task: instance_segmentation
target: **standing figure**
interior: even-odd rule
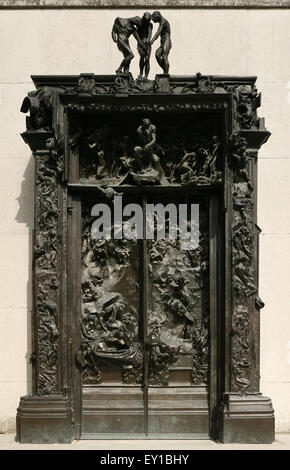
[[[124,58],[119,67],[116,71],[116,73],[122,73],[128,74],[131,62],[134,56],[129,43],[129,37],[133,34],[138,43],[140,48],[144,48],[144,45],[139,36],[136,28],[140,26],[142,21],[140,17],[136,16],[131,18],[123,18],[117,17],[115,20],[112,31],[112,38],[114,42],[116,42],[118,48],[123,54]]]
[[[169,71],[169,63],[168,56],[172,46],[171,37],[171,30],[169,22],[163,17],[159,11],[154,11],[152,15],[152,19],[154,23],[160,23],[157,31],[150,43],[152,45],[155,40],[160,36],[161,40],[160,47],[156,51],[155,56],[156,54],[156,59],[161,68],[162,68],[165,75],[168,75]]]
[[[137,29],[137,33],[139,37],[143,43],[144,47],[140,47],[138,43],[137,47],[140,58],[139,64],[140,70],[139,78],[142,78],[144,70],[145,68],[145,78],[147,79],[149,74],[150,68],[151,45],[150,42],[152,34],[153,26],[151,22],[151,15],[149,12],[145,12],[142,18],[141,24]]]

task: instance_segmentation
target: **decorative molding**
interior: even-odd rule
[[[167,105],[163,104],[149,104],[145,103],[132,105],[112,104],[101,104],[95,103],[79,104],[69,104],[65,106],[65,109],[81,113],[92,112],[156,112],[160,113],[182,111],[187,111],[189,112],[207,110],[223,110],[227,108],[227,104],[225,103],[202,104],[188,103],[184,104],[178,103],[172,103]]]
[[[214,76],[206,76],[199,73],[190,77],[176,76],[167,76],[157,75],[154,80],[134,80],[131,74],[120,74],[109,76],[100,76],[90,73],[72,77],[68,80],[61,76],[47,77],[46,83],[50,82],[52,86],[47,86],[38,76],[32,77],[38,89],[28,93],[22,104],[21,111],[25,113],[30,112],[30,116],[26,118],[27,130],[50,131],[52,124],[52,104],[58,94],[64,105],[64,109],[80,113],[87,112],[151,112],[168,112],[180,110],[192,112],[193,111],[216,110],[227,109],[228,103],[221,97],[225,95],[233,97],[237,125],[237,129],[254,130],[262,128],[263,124],[257,115],[257,109],[260,105],[260,95],[255,86],[255,77],[246,77],[241,81],[234,77]],[[113,96],[117,97],[132,96],[139,96],[138,102],[127,104],[98,102],[97,97]],[[198,95],[210,96],[217,95],[221,98],[214,100],[197,100],[182,102],[175,102],[174,97],[187,96],[198,97]],[[160,97],[169,96],[173,98],[170,102],[148,103],[140,103],[139,100],[148,95],[155,95]],[[55,144],[59,151],[62,143],[59,142]]]
[[[46,395],[57,391],[57,386],[59,343],[59,287],[60,283],[59,272],[60,239],[58,231],[58,219],[59,215],[58,202],[58,175],[57,170],[53,168],[49,154],[36,154],[36,177],[35,226],[34,261],[35,279],[35,301],[36,323],[36,350],[34,355],[37,366],[37,395]]]
[[[192,8],[197,9],[269,9],[285,9],[290,8],[290,0],[159,0],[155,1],[151,0],[134,0],[134,3],[130,0],[0,0],[0,8],[11,9],[48,9],[52,8],[67,9],[87,9],[91,8],[100,9],[111,9],[116,8],[137,9],[141,8],[152,9],[162,8],[171,9],[188,9]]]
[[[232,356],[231,360],[232,380],[232,390],[241,394],[246,394],[251,384],[251,369],[254,364],[251,356],[250,345],[251,326],[249,317],[250,313],[250,298],[257,293],[257,287],[255,283],[255,260],[254,256],[255,242],[255,230],[253,218],[253,183],[250,178],[249,171],[249,159],[247,155],[247,141],[241,134],[236,133],[231,136],[230,140],[232,148],[231,160],[230,164],[233,171],[233,212],[232,235],[232,276],[233,298],[232,332],[231,330],[232,342]]]

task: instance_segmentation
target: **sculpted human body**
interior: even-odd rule
[[[140,58],[139,64],[140,70],[139,78],[143,78],[143,72],[145,72],[144,77],[148,78],[150,67],[151,46],[150,42],[152,34],[153,26],[151,22],[151,15],[148,11],[143,15],[141,23],[137,30],[138,35],[142,42],[145,47],[141,47],[138,43],[137,47]]]
[[[156,126],[151,123],[149,119],[146,118],[142,120],[142,124],[138,127],[137,132],[140,143],[143,146],[136,146],[134,150],[137,163],[140,171],[145,171],[146,163],[155,167],[159,167],[159,159],[154,153],[154,148],[156,144]]]
[[[130,18],[123,18],[117,17],[115,20],[112,31],[112,38],[114,42],[116,42],[118,48],[123,54],[124,58],[119,67],[116,71],[116,73],[122,73],[128,74],[131,62],[134,56],[129,43],[129,38],[132,34],[138,42],[140,48],[144,48],[143,42],[140,39],[136,28],[140,26],[142,19],[138,16]]]
[[[171,37],[171,30],[169,22],[163,17],[159,11],[155,11],[152,15],[152,19],[154,23],[160,23],[157,31],[150,42],[151,46],[155,40],[157,40],[160,35],[160,47],[156,51],[155,55],[158,63],[163,70],[165,75],[169,73],[169,63],[168,56],[172,46]]]

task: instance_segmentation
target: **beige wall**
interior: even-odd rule
[[[30,348],[31,270],[31,232],[33,224],[33,162],[30,151],[19,135],[25,128],[25,117],[18,112],[23,98],[33,87],[29,74],[77,74],[87,72],[112,74],[122,58],[109,38],[114,16],[134,16],[139,10],[55,10],[11,11],[0,11],[0,117],[1,121],[0,156],[0,251],[0,275],[0,430],[13,429],[20,395],[29,393],[31,385],[29,358]],[[199,72],[208,74],[258,75],[257,85],[263,95],[260,116],[265,116],[267,127],[273,134],[260,153],[259,170],[259,224],[262,229],[260,252],[260,293],[266,305],[261,314],[261,390],[272,397],[275,410],[277,431],[290,431],[290,290],[289,286],[290,234],[289,200],[290,196],[290,64],[289,60],[290,42],[290,10],[164,10],[164,15],[170,20],[172,27],[173,48],[170,57],[172,74],[192,74]],[[152,59],[152,77],[160,71]],[[132,68],[133,75],[137,75],[137,59]]]

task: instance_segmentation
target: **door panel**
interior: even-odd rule
[[[197,248],[186,250],[180,240],[170,240],[167,234],[160,240],[94,240],[91,234],[91,227],[94,220],[90,215],[91,208],[100,199],[86,196],[82,198],[82,290],[81,345],[77,357],[82,373],[82,438],[130,436],[167,436],[195,438],[207,438],[209,430],[209,405],[208,401],[209,367],[209,205],[207,197],[197,196],[185,199],[184,194],[178,195],[171,192],[170,197],[146,197],[146,203],[190,203],[199,205],[199,220],[200,242]],[[123,198],[123,206],[130,201],[139,202],[146,211],[145,200],[136,195]]]
[[[131,435],[144,434],[144,399],[141,387],[127,386],[128,387],[120,386],[89,386],[83,385],[83,421],[82,438],[92,438],[92,435],[103,434],[125,434]]]
[[[148,251],[148,308],[147,312],[148,326],[147,346],[148,350],[148,432],[154,434],[171,434],[180,433],[184,435],[198,433],[202,437],[208,437],[208,397],[209,349],[209,281],[208,277],[209,257],[208,216],[209,212],[207,198],[186,198],[186,204],[199,204],[199,245],[193,249],[188,249],[188,244],[179,239],[170,239],[167,232],[164,239],[147,241]],[[166,206],[169,202],[178,205],[185,202],[184,196],[159,198],[158,202]],[[156,199],[149,202],[156,204]]]
[[[81,322],[82,346],[79,359],[82,369],[83,399],[83,435],[90,433],[144,433],[144,409],[142,385],[143,379],[143,352],[139,295],[139,262],[140,242],[123,239],[97,240],[92,237],[91,231],[94,218],[90,216],[91,209],[95,203],[101,200],[83,197],[82,224],[82,318]]]

